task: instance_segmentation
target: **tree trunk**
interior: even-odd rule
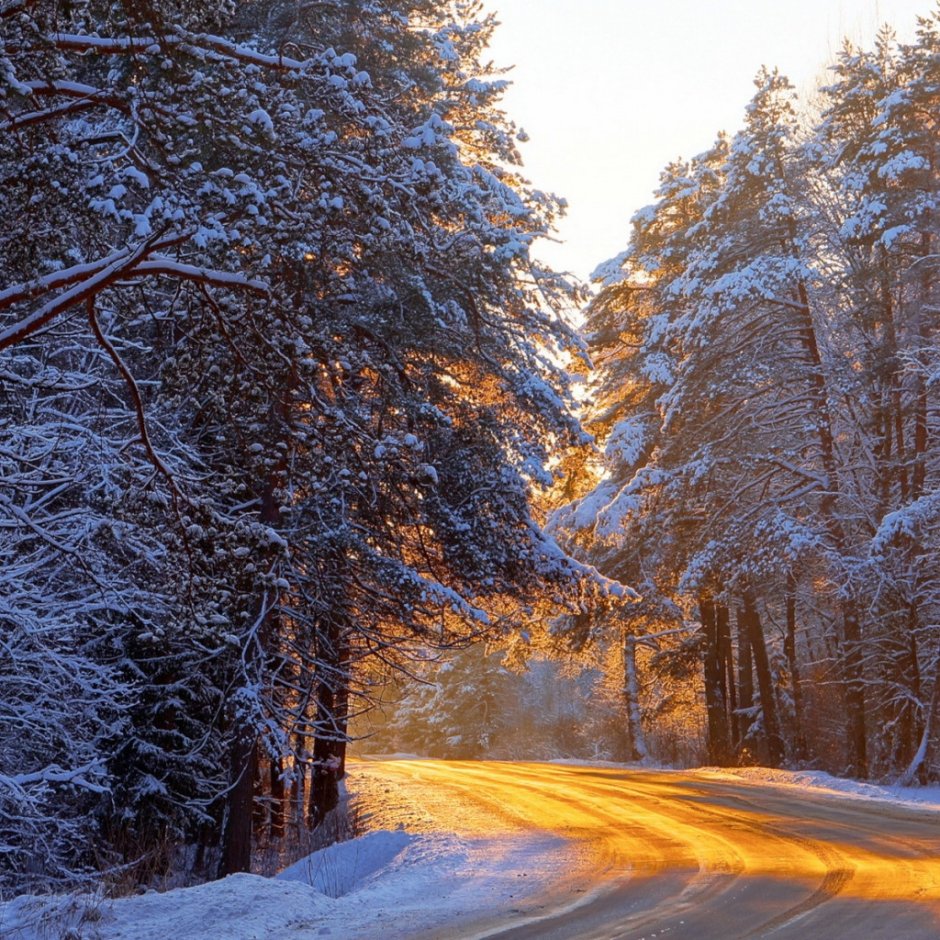
[[[736,620],[738,648],[738,679],[739,737],[739,746],[738,757],[743,756],[743,751],[749,732],[752,721],[751,716],[745,713],[752,708],[754,703],[753,698],[754,687],[751,649],[748,634],[747,618],[743,607],[739,607],[737,611]]]
[[[820,495],[819,510],[831,543],[841,557],[849,556],[848,540],[838,514],[838,500],[840,488],[832,418],[829,405],[824,371],[806,283],[801,278],[796,285],[802,343],[810,366],[809,390],[822,464],[827,480],[826,490]],[[860,646],[861,628],[856,603],[848,596],[842,601],[843,631],[842,668],[846,693],[845,697],[847,716],[846,730],[850,772],[863,778],[868,776],[866,744],[866,716],[863,690],[864,684]],[[790,221],[791,249],[795,258],[799,258],[795,221]]]
[[[849,775],[864,779],[868,776],[866,717],[860,627],[854,603],[846,600],[843,604],[843,637],[842,650],[843,676],[847,717],[847,745],[849,764],[847,771]]]
[[[760,697],[769,766],[776,768],[781,765],[785,756],[783,742],[780,734],[773,683],[763,630],[752,589],[747,589],[744,593],[744,606],[750,644],[752,652]]]
[[[913,755],[915,741],[919,741],[922,731],[922,724],[921,711],[918,705],[922,700],[922,686],[917,638],[917,632],[919,625],[919,613],[916,601],[910,601],[907,624],[908,656],[908,667],[906,674],[908,679],[911,696],[911,701],[907,705],[907,712],[909,716],[910,734],[910,749]]]
[[[925,719],[918,749],[910,763],[897,782],[902,785],[911,785],[917,778],[923,783],[927,783],[931,744],[938,711],[940,707],[940,651],[939,649],[934,665],[933,688]]]
[[[321,824],[328,813],[338,805],[339,797],[338,785],[339,777],[339,767],[334,750],[333,730],[335,694],[328,681],[322,681],[318,683],[317,700],[317,728],[315,734],[309,791],[308,814],[308,823],[312,829]]]
[[[342,780],[346,775],[346,758],[348,747],[349,678],[348,673],[348,663],[344,661],[342,665],[342,680],[335,697],[336,722],[338,733],[338,739],[335,743],[335,755],[338,760],[337,779]]]
[[[258,765],[258,733],[256,728],[236,713],[233,720],[235,729],[231,755],[230,777],[232,781],[227,797],[223,820],[222,851],[219,872],[220,877],[237,872],[247,872],[251,870],[252,830],[254,794]],[[280,523],[280,510],[276,496],[278,484],[286,468],[283,457],[270,476],[265,480],[261,498],[260,521],[271,526]],[[251,668],[256,665],[257,646],[267,651],[270,634],[275,631],[277,612],[268,608],[268,598],[265,594],[259,612],[259,644],[251,644],[251,652],[245,665],[246,675],[242,677],[247,684],[256,681]],[[285,400],[277,406],[286,409],[286,392]]]
[[[298,756],[293,769],[293,782],[290,809],[290,821],[292,838],[299,841],[304,831],[306,822],[307,791],[308,783],[308,766],[306,758],[306,737],[296,733],[295,738],[294,751]]]
[[[629,761],[639,761],[648,758],[648,752],[643,731],[639,699],[639,688],[636,664],[636,636],[624,630],[622,634],[622,652],[624,676],[623,693],[627,717]]]
[[[270,781],[270,769],[271,760],[262,756],[260,750],[255,761],[254,794],[254,802],[252,812],[253,840],[256,845],[265,839],[269,831],[270,809],[270,795],[268,791],[268,785]]]
[[[284,776],[285,768],[283,757],[272,758],[270,765],[271,818],[270,833],[272,841],[281,839],[284,835],[289,806],[289,789],[285,784]]]
[[[786,633],[784,645],[791,680],[794,708],[794,754],[797,760],[802,761],[806,759],[806,743],[803,730],[803,705],[800,672],[796,649],[796,580],[792,574],[788,572],[786,594]]]
[[[721,686],[726,705],[727,720],[729,727],[729,757],[736,751],[740,743],[739,717],[737,713],[737,701],[733,652],[731,637],[729,611],[725,604],[716,604],[716,620],[718,636],[718,652],[721,675]]]
[[[316,685],[316,715],[313,756],[308,801],[308,824],[315,829],[339,803],[339,782],[344,772],[346,746],[349,683],[345,628],[343,623],[332,618],[321,627],[321,634],[318,638],[318,667],[320,671]]]
[[[723,665],[719,652],[718,628],[715,606],[711,599],[702,597],[698,603],[705,636],[704,667],[704,677],[708,732],[708,762],[718,766],[726,766],[729,762],[729,734],[726,701],[722,691],[723,679]]]
[[[918,647],[917,648],[918,610],[916,602],[910,602],[902,628],[899,624],[899,618],[891,619],[898,635],[892,635],[884,679],[885,684],[894,690],[889,705],[890,712],[886,726],[894,732],[889,741],[887,755],[888,769],[892,772],[900,772],[911,763],[918,747],[923,729],[923,708]]]
[[[257,740],[252,728],[243,727],[236,736],[231,749],[231,768],[235,777],[228,794],[223,823],[222,850],[218,874],[221,878],[235,873],[250,872],[251,866],[252,829],[254,790],[257,759]]]
[[[912,479],[912,498],[916,500],[923,494],[926,480],[926,462],[929,440],[928,414],[929,416],[928,385],[922,370],[918,369],[915,374],[916,392],[913,466]],[[930,319],[925,313],[931,306],[933,298],[933,278],[930,264],[921,264],[921,302],[917,310],[916,328],[920,347],[923,351],[931,348]],[[932,236],[930,232],[923,232],[921,238],[921,258],[926,259],[931,256],[932,246]]]

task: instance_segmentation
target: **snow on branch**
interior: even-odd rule
[[[146,260],[158,246],[168,246],[182,239],[174,238],[145,242],[133,249],[124,249],[96,262],[74,266],[28,283],[13,285],[0,292],[0,311],[18,302],[42,295],[69,284],[74,285],[43,305],[37,310],[0,333],[0,350],[13,346],[37,332],[65,311],[93,297],[116,281],[153,276],[168,276],[222,287],[240,289],[259,294],[268,294],[271,288],[266,282],[240,274],[186,264],[159,255]]]
[[[112,262],[95,270],[95,266],[91,267],[93,274],[44,304],[37,310],[0,333],[0,350],[13,346],[37,332],[62,313],[94,296],[114,281],[128,274],[138,262],[152,250],[151,242],[144,242],[135,249],[126,253],[120,251]],[[12,289],[0,293],[0,309],[10,304],[2,302],[10,299]]]
[[[132,113],[128,103],[119,97],[104,90],[77,82],[59,81],[29,81],[21,84],[18,89],[31,95],[58,95],[75,100],[49,108],[28,112],[19,112],[0,124],[0,131],[9,131],[54,119],[81,110],[103,104],[125,114]]]
[[[44,783],[68,784],[80,787],[95,793],[105,794],[109,792],[109,788],[95,783],[88,779],[88,775],[103,770],[103,761],[94,761],[78,768],[66,769],[54,764],[35,772],[12,775],[0,774],[0,787],[22,791],[27,787]]]
[[[164,35],[159,38],[124,36],[94,36],[70,33],[56,33],[47,38],[59,49],[84,53],[123,55],[136,52],[159,53],[166,45],[175,46],[188,53],[209,49],[226,58],[263,67],[289,71],[305,71],[311,67],[312,60],[303,61],[280,55],[270,55],[211,34],[193,34],[181,28],[176,28],[173,35]]]
[[[113,345],[103,332],[97,319],[93,297],[87,300],[87,311],[89,323],[97,341],[107,353],[124,379],[132,398],[137,419],[140,440],[149,458],[155,467],[164,477],[174,491],[178,493],[178,488],[170,469],[154,449],[149,435],[143,403],[139,388],[130,370],[123,361]]]
[[[149,260],[141,262],[134,270],[132,276],[141,276],[162,275],[197,281],[202,283],[231,288],[238,288],[260,294],[270,294],[270,285],[263,280],[253,279],[241,274],[181,263],[161,256],[154,256]]]

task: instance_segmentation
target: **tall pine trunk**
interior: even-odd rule
[[[230,754],[230,788],[227,795],[222,828],[222,849],[219,871],[220,877],[239,872],[251,871],[253,810],[258,762],[258,731],[250,718],[240,714],[236,707],[234,718],[233,742]],[[266,591],[258,615],[258,639],[247,648],[245,667],[250,674],[244,677],[249,684],[254,678],[250,672],[259,667],[258,656],[267,654],[272,633],[277,633],[277,608],[271,606]],[[282,523],[278,492],[287,471],[287,457],[282,454],[263,483],[259,519],[262,524],[274,527]],[[271,413],[272,437],[289,429],[290,394],[297,377],[292,373],[279,399],[272,404]]]
[[[729,611],[725,604],[716,603],[716,622],[718,637],[718,653],[720,672],[720,681],[723,695],[725,699],[727,719],[729,731],[729,759],[736,751],[740,743],[739,717],[737,713],[737,701],[732,640],[731,635]]]
[[[232,772],[235,776],[227,796],[223,824],[222,848],[218,873],[219,877],[251,871],[252,854],[252,827],[255,779],[257,759],[257,738],[253,728],[244,723],[236,735],[231,748],[230,757]]]
[[[290,789],[286,784],[284,779],[285,767],[283,758],[279,756],[270,761],[270,784],[271,802],[270,835],[272,840],[278,840],[283,838],[289,813]]]
[[[627,719],[629,753],[627,758],[632,761],[644,760],[648,755],[643,729],[639,698],[639,686],[636,662],[636,636],[624,629],[621,637],[624,680],[623,685],[623,695]]]
[[[933,669],[933,687],[930,701],[927,707],[918,749],[898,781],[902,785],[912,785],[916,779],[925,784],[928,779],[931,749],[938,712],[940,708],[940,649],[938,649]]]
[[[711,598],[702,596],[699,601],[700,614],[705,637],[704,664],[704,678],[708,734],[708,762],[718,766],[726,766],[730,760],[730,738],[728,724],[727,706],[723,689],[724,665],[720,655],[718,624],[715,605]]]
[[[742,757],[752,722],[749,712],[753,707],[754,701],[753,666],[747,619],[743,607],[738,607],[736,619],[738,654],[738,698],[739,720],[739,744],[738,757]]]
[[[761,701],[761,709],[768,761],[771,767],[779,767],[783,762],[785,754],[777,713],[776,700],[764,634],[753,590],[748,587],[743,596],[745,617]]]
[[[808,388],[821,459],[827,485],[819,500],[819,510],[831,544],[841,558],[849,557],[848,538],[838,514],[840,487],[833,424],[826,384],[825,372],[812,313],[808,288],[801,278],[795,284],[797,317],[801,340],[809,367]],[[867,738],[861,644],[862,635],[857,605],[851,595],[846,595],[841,603],[843,619],[842,670],[847,715],[846,731],[850,773],[863,778],[868,776]],[[796,261],[800,259],[795,220],[789,223],[789,250]]]
[[[788,573],[785,602],[786,608],[786,631],[784,645],[791,681],[794,712],[794,756],[801,761],[806,759],[806,742],[803,727],[803,698],[799,663],[797,655],[796,634],[796,580],[792,573]]]
[[[315,829],[339,803],[339,782],[344,774],[347,737],[349,682],[348,639],[342,615],[329,617],[320,629],[318,637],[318,674],[315,691],[316,718],[308,800],[308,824]]]
[[[847,743],[849,763],[847,769],[848,775],[863,778],[868,777],[867,740],[865,692],[862,662],[861,632],[855,604],[847,599],[843,604],[843,632],[840,646],[847,717]]]

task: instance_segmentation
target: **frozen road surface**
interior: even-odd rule
[[[550,764],[369,760],[352,764],[351,785],[365,806],[386,804],[377,814],[412,814],[397,825],[452,834],[472,853],[474,845],[488,846],[477,859],[476,879],[495,845],[509,848],[492,863],[521,887],[506,893],[506,877],[492,896],[468,894],[462,907],[451,899],[447,924],[415,921],[410,935],[445,939],[495,937],[511,940],[565,938],[623,938],[633,940],[730,940],[761,937],[837,940],[937,940],[940,936],[940,813],[893,804],[853,799],[702,772],[650,771]],[[522,857],[512,857],[512,845],[521,846]]]

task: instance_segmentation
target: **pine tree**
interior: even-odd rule
[[[558,203],[533,191],[515,168],[515,130],[496,107],[504,83],[479,64],[492,25],[475,4],[368,2],[330,6],[258,3],[231,9],[166,1],[147,5],[91,3],[70,7],[66,32],[42,4],[4,9],[3,86],[8,105],[1,163],[6,207],[28,228],[0,246],[11,281],[0,290],[0,350],[10,357],[74,329],[110,375],[92,380],[123,418],[124,440],[103,470],[110,474],[132,451],[130,520],[156,543],[144,581],[148,627],[129,620],[116,629],[117,677],[131,688],[125,735],[104,747],[115,812],[102,818],[103,831],[121,857],[172,839],[220,849],[222,873],[249,869],[254,824],[266,813],[274,833],[304,792],[312,822],[320,822],[335,800],[351,713],[368,687],[371,661],[396,669],[425,646],[445,646],[509,629],[545,603],[575,606],[607,584],[567,556],[542,532],[531,504],[535,492],[554,483],[550,452],[582,441],[562,363],[581,351],[560,312],[572,289],[529,257],[532,241],[549,229]],[[91,407],[74,419],[84,428],[95,423]],[[63,225],[37,227],[39,213]]]

